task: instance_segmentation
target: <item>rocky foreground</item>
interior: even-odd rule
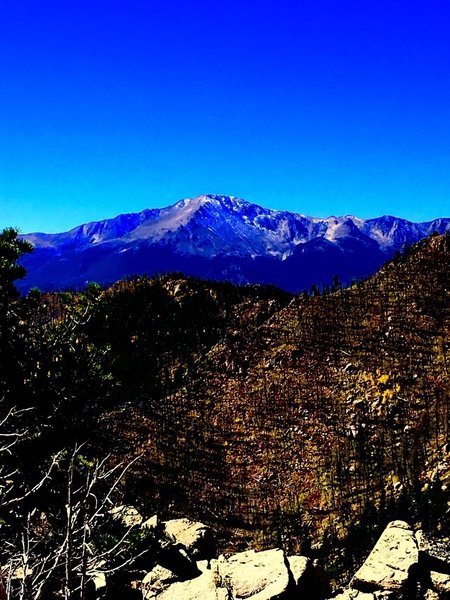
[[[445,542],[428,539],[422,530],[416,530],[403,521],[394,521],[387,526],[370,554],[351,580],[348,589],[331,592],[324,570],[307,556],[290,556],[278,548],[257,552],[253,550],[217,557],[213,532],[208,526],[185,519],[176,519],[165,523],[166,536],[157,559],[158,564],[140,580],[131,582],[130,597],[148,600],[325,600],[333,598],[337,600],[441,600],[450,598],[450,552]],[[98,578],[94,598],[109,597],[106,578]],[[157,527],[157,517],[145,521],[137,519],[136,527]],[[124,518],[137,518],[128,511]]]

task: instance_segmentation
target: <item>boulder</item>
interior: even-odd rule
[[[349,589],[341,593],[336,596],[334,596],[332,600],[375,600],[375,594],[362,592],[354,589]]]
[[[303,581],[307,576],[309,572],[312,568],[312,562],[309,558],[302,556],[288,556],[287,558],[289,569],[292,575],[295,584],[297,588],[301,586]]]
[[[450,552],[448,544],[441,540],[432,539],[422,530],[418,530],[415,534],[415,536],[419,551],[419,557],[421,561],[427,565],[450,565]]]
[[[285,598],[304,598],[310,600],[321,600],[325,597],[322,578],[318,576],[319,571],[310,559],[299,556],[291,556],[287,558],[282,550],[275,549],[261,552],[249,551],[226,557],[221,556],[218,560],[200,561],[193,564],[195,572],[186,573],[185,567],[180,570],[176,560],[169,566],[169,561],[158,558],[159,564],[146,575],[140,586],[144,600],[281,600]],[[177,552],[183,557],[189,559],[182,547],[168,544],[166,550],[172,553]]]
[[[260,552],[250,551],[242,552],[228,557],[220,556],[218,563],[218,570],[222,586],[228,589],[233,600],[280,600],[288,595],[291,585],[290,574],[287,567],[287,562],[283,551],[279,549],[275,549]]]
[[[104,597],[107,592],[107,582],[105,573],[100,571],[95,571],[90,574],[90,578],[87,583],[86,596],[87,600],[97,600]]]
[[[180,581],[176,574],[160,565],[156,565],[144,578],[141,585],[144,600],[157,597],[174,583]]]
[[[332,600],[385,600],[394,599],[393,593],[386,591],[380,591],[372,593],[362,592],[358,590],[352,589],[348,589],[341,593],[336,596],[334,596]]]
[[[450,598],[450,575],[434,571],[430,571],[430,577],[433,589],[439,593],[442,598]]]
[[[184,581],[177,580],[176,575],[165,569],[155,567],[144,579],[142,583],[142,592],[143,600],[227,600],[228,597],[226,589],[218,587],[220,584],[217,561],[212,561],[209,563],[205,561],[198,562],[199,575],[192,579]]]
[[[365,592],[374,592],[378,590],[388,590],[396,591],[400,595],[407,592],[413,573],[418,569],[419,551],[413,530],[408,524],[402,521],[394,521],[387,526],[370,554],[362,566],[353,577],[351,584],[354,589]]]
[[[153,515],[153,516],[147,519],[140,524],[141,528],[144,529],[154,529],[158,526],[159,522],[158,515]]]
[[[167,534],[175,539],[176,543],[181,544],[185,547],[190,555],[197,560],[212,559],[216,554],[215,542],[213,532],[211,528],[200,522],[192,521],[186,518],[168,520],[165,524],[165,530]]]
[[[330,592],[330,588],[328,579],[322,569],[318,567],[316,563],[309,558],[302,556],[287,556],[287,566],[295,586],[295,593],[301,598],[303,597],[309,600],[322,600],[327,597]]]
[[[167,541],[162,543],[157,556],[157,563],[161,566],[175,574],[179,580],[185,580],[194,578],[198,576],[200,572],[196,563],[189,555],[181,544],[174,544],[170,541]]]

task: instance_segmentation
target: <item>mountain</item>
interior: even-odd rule
[[[236,283],[273,283],[291,291],[298,291],[314,285],[329,285],[336,274],[345,285],[353,279],[370,275],[395,253],[436,231],[440,233],[450,230],[450,219],[438,219],[424,223],[416,223],[390,216],[366,220],[351,216],[316,218],[290,212],[267,209],[235,197],[214,195],[206,195],[183,200],[162,209],[153,209],[79,226],[67,232],[57,234],[33,233],[23,236],[34,244],[35,252],[23,260],[29,276],[22,282],[22,291],[36,286],[44,290],[53,289],[80,288],[90,281],[110,283],[126,276],[176,271],[217,280],[229,280]]]

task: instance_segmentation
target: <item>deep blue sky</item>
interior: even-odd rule
[[[442,0],[411,1],[319,0],[276,1],[64,0],[1,0],[0,11],[0,226],[15,225],[23,231],[63,231],[80,223],[167,204],[202,193],[220,193],[240,196],[268,207],[291,210],[317,216],[351,214],[366,217],[388,213],[419,221],[450,214],[450,4]]]

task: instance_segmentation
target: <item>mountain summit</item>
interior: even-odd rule
[[[346,284],[353,278],[371,274],[397,251],[437,231],[442,234],[450,229],[450,219],[438,219],[424,223],[416,223],[390,216],[366,220],[352,216],[317,218],[289,212],[267,209],[236,197],[219,195],[203,195],[183,200],[162,209],[148,209],[138,213],[120,215],[114,218],[82,225],[64,233],[55,234],[33,233],[23,236],[35,245],[35,252],[23,261],[29,273],[23,284],[23,290],[36,286],[44,290],[84,286],[89,281],[108,283],[126,276],[174,271],[215,279],[226,279],[240,283],[272,283],[296,292],[312,285],[328,284],[336,274]]]

